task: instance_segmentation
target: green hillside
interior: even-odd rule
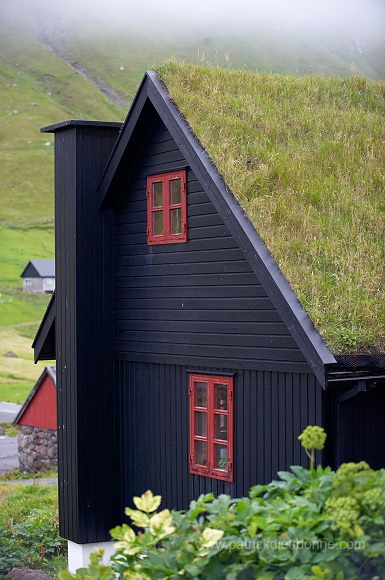
[[[35,368],[32,362],[31,342],[48,302],[48,296],[26,295],[21,291],[20,274],[30,259],[52,259],[54,254],[53,191],[53,137],[40,133],[40,127],[69,118],[121,120],[125,111],[112,102],[70,66],[39,41],[34,24],[34,18],[23,8],[21,2],[14,2],[7,9],[6,18],[0,18],[0,109],[1,113],[0,136],[0,386],[0,399],[20,400],[27,394],[41,371],[42,364]],[[9,351],[13,351],[18,358],[2,356]],[[29,322],[29,326],[17,326]]]
[[[357,73],[372,79],[385,79],[385,69],[383,57],[384,42],[352,39],[349,35],[341,36],[326,35],[309,30],[293,36],[288,28],[258,25],[225,28],[197,21],[185,22],[171,28],[168,20],[148,19],[146,14],[134,19],[123,18],[120,26],[101,21],[93,11],[75,10],[73,4],[49,2],[42,0],[14,0],[0,5],[0,333],[0,400],[2,386],[17,384],[17,374],[4,370],[3,351],[14,350],[23,344],[24,358],[47,302],[47,297],[22,295],[20,274],[30,259],[51,259],[54,253],[53,192],[53,136],[39,133],[40,127],[70,118],[122,121],[145,70],[174,57],[198,64],[212,63],[228,68],[280,72],[296,75],[317,74],[336,76],[349,76]],[[31,382],[36,376],[37,370],[31,363]],[[31,322],[29,327],[14,326]],[[18,347],[12,347],[16,337]]]

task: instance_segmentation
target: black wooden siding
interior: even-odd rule
[[[216,494],[227,493],[237,497],[245,495],[251,486],[257,483],[266,483],[277,477],[277,471],[288,469],[290,465],[308,465],[308,459],[296,438],[308,424],[322,424],[322,392],[313,374],[242,370],[235,374],[234,399],[235,418],[234,431],[234,484],[188,473],[189,438],[188,375],[185,366],[129,362],[123,361],[117,363],[116,378],[119,393],[120,449],[122,514],[124,506],[132,504],[132,497],[150,489],[163,497],[163,505],[172,508],[182,509],[187,507],[189,502],[200,494],[212,491]],[[198,371],[221,369],[199,368]]]
[[[365,461],[374,469],[384,468],[385,462],[385,423],[384,419],[385,399],[385,383],[382,379],[372,383],[368,382],[365,392],[360,392],[346,400],[339,402],[340,395],[355,388],[353,382],[349,387],[339,391],[334,389],[334,410],[335,464],[336,469],[341,463]]]
[[[162,122],[157,118],[148,134],[143,154],[124,190],[115,220],[115,359],[160,363],[274,370],[287,370],[307,372],[309,368],[300,350],[211,202],[191,170],[187,171],[188,229],[188,243],[148,246],[146,236],[146,179],[149,175],[185,167],[187,163]]]
[[[114,440],[115,436],[114,422],[115,404],[111,389],[113,370],[112,302],[113,224],[111,212],[99,212],[96,200],[96,188],[118,134],[119,126],[111,124],[104,125],[81,122],[70,124],[46,129],[55,132],[55,203],[57,287],[55,295],[56,317],[57,389],[58,405],[59,491],[60,535],[77,543],[87,543],[109,539],[108,530],[117,523],[117,497],[110,492],[116,469]]]

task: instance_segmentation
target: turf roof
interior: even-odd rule
[[[295,77],[190,65],[170,61],[157,69],[171,96],[249,217],[315,325],[333,352],[385,352],[385,122],[385,83],[368,81],[362,78]]]

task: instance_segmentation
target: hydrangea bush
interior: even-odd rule
[[[251,488],[248,497],[233,499],[224,494],[216,498],[211,494],[203,495],[191,503],[187,512],[160,510],[161,498],[149,491],[133,499],[136,509],[127,508],[126,512],[134,527],[124,524],[111,530],[112,537],[116,542],[116,551],[109,566],[101,564],[101,554],[93,554],[88,569],[80,569],[74,577],[68,572],[60,573],[60,580],[84,579],[89,577],[111,580],[118,576],[129,580],[179,578],[224,579],[228,580],[275,579],[295,580],[302,579],[344,580],[362,578],[385,578],[385,470],[374,471],[364,462],[343,464],[335,473],[328,467],[307,470],[299,466],[278,473],[279,479],[267,485],[258,485]],[[313,427],[304,431],[301,441],[308,449],[321,449],[325,441],[324,433]]]

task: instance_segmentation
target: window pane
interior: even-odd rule
[[[195,435],[203,437],[207,437],[207,414],[204,412],[196,412],[195,415]]]
[[[162,207],[163,205],[163,183],[161,182],[156,182],[152,184],[153,202],[153,207]]]
[[[153,234],[156,235],[162,235],[163,233],[163,210],[159,211],[153,212]]]
[[[200,407],[202,407],[206,408],[207,406],[207,384],[204,382],[195,382],[195,406]]]
[[[227,441],[228,435],[227,436],[228,430],[228,425],[227,421],[228,421],[227,415],[223,415],[215,414],[215,439],[219,439],[222,440]]]
[[[182,232],[181,210],[181,208],[177,208],[170,211],[171,233],[174,234],[178,234]]]
[[[215,387],[215,407],[216,409],[227,410],[227,385],[225,384],[216,384]]]
[[[195,446],[196,444],[196,456],[195,460],[197,464],[206,466],[207,464],[207,444],[206,442],[196,441]]]
[[[215,445],[215,468],[220,469],[226,469],[228,464],[228,457],[227,446],[223,445]]]
[[[170,204],[172,205],[181,204],[181,194],[182,192],[181,179],[170,180]]]

